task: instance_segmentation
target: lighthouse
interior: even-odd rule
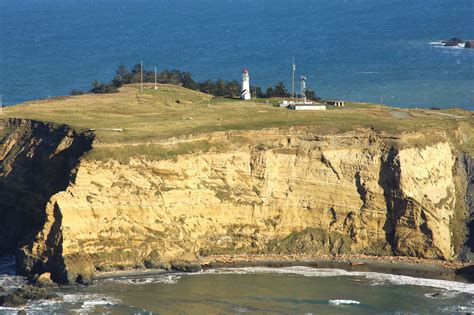
[[[242,73],[242,84],[241,95],[241,99],[246,100],[250,100],[251,98],[250,88],[249,81],[249,73],[247,68],[245,68]]]

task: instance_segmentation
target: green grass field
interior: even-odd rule
[[[445,132],[448,137],[458,137],[460,132],[466,135],[460,146],[466,151],[474,152],[474,113],[461,110],[445,110],[441,111],[414,109],[405,110],[365,103],[346,103],[346,107],[322,111],[294,111],[272,106],[278,99],[249,101],[219,98],[213,98],[209,95],[172,85],[159,85],[157,91],[147,84],[142,92],[137,84],[121,87],[119,93],[102,95],[92,94],[34,101],[5,108],[0,118],[25,118],[71,125],[78,130],[94,129],[98,140],[90,158],[104,159],[114,156],[128,157],[138,155],[161,158],[196,150],[192,145],[187,144],[188,148],[168,148],[155,142],[175,137],[230,130],[254,130],[277,127],[308,126],[317,133],[324,135],[354,130],[358,128],[372,128],[390,134],[396,135],[403,133],[418,131],[434,135]],[[124,132],[105,130],[120,127]],[[203,148],[211,146],[202,142],[198,147]],[[155,143],[153,148],[149,142]]]

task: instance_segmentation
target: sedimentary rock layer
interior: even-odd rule
[[[472,208],[472,161],[445,138],[423,145],[410,145],[403,136],[394,137],[367,130],[321,137],[306,130],[272,130],[240,133],[238,143],[229,135],[209,136],[210,143],[227,142],[227,148],[180,155],[166,161],[134,156],[128,164],[121,164],[112,158],[106,162],[79,158],[90,149],[91,136],[74,134],[65,127],[54,128],[30,122],[10,123],[2,143],[3,169],[2,185],[13,187],[15,196],[2,195],[0,214],[12,218],[6,231],[1,233],[2,250],[18,250],[19,266],[22,273],[33,274],[49,271],[56,281],[68,282],[81,281],[91,276],[95,271],[142,267],[162,267],[173,263],[194,262],[207,255],[225,253],[292,253],[327,254],[360,253],[374,255],[401,255],[437,259],[452,260],[467,252],[462,247],[469,242],[466,228]],[[35,195],[18,205],[18,194],[31,193]],[[49,128],[49,133],[37,138],[36,128]],[[26,224],[19,218],[30,217]],[[24,232],[32,227],[33,235]],[[84,146],[80,153],[76,146]],[[64,135],[53,137],[57,132]]]

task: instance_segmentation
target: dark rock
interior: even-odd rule
[[[465,46],[463,47],[468,48],[474,48],[474,40],[470,40],[465,42]]]
[[[15,307],[24,306],[27,304],[28,300],[24,295],[19,294],[11,293],[13,294],[8,294],[4,296],[0,296],[0,306],[9,307]]]
[[[6,291],[1,285],[0,288],[0,293],[2,293]]]
[[[465,43],[463,42],[465,41],[460,38],[454,37],[448,40],[443,41],[444,46],[458,46],[460,44]]]
[[[19,289],[18,289],[0,297],[0,306],[9,307],[17,307],[26,305],[28,301],[32,300],[47,299],[60,299],[60,296],[54,293],[49,293],[46,289],[33,286],[30,285],[26,285]]]
[[[456,270],[456,274],[462,275],[463,276],[469,280],[469,281],[474,282],[474,265],[471,265],[464,267]]]
[[[78,274],[75,281],[76,284],[85,285],[89,285],[93,283],[93,278],[83,274]]]
[[[19,310],[17,313],[17,315],[27,315],[27,312],[24,310]]]
[[[52,281],[51,278],[51,274],[48,272],[41,274],[35,281],[35,286],[43,288],[53,288],[57,287],[57,284]]]
[[[171,265],[171,269],[176,271],[189,272],[198,272],[202,271],[202,266],[198,263],[178,262],[179,263],[174,263]]]

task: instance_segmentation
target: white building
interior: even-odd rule
[[[318,103],[309,104],[301,103],[295,103],[295,104],[289,107],[289,109],[300,110],[326,110],[326,105],[325,105]]]
[[[246,100],[250,100],[251,98],[250,88],[249,79],[249,74],[248,69],[245,68],[242,73],[242,84],[241,95],[241,99]]]
[[[317,102],[305,101],[296,101],[298,102],[284,100],[278,103],[278,106],[283,108],[287,108],[293,110],[326,110],[326,105]]]

